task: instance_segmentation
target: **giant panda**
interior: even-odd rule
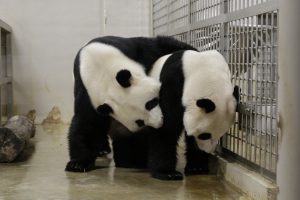
[[[161,110],[158,105],[158,98],[160,86],[159,81],[149,77],[147,75],[153,64],[159,57],[183,49],[194,49],[193,47],[169,37],[143,38],[145,37],[126,38],[111,36],[97,38],[92,40],[80,49],[75,58],[73,74],[75,82],[74,87],[74,115],[72,119],[68,134],[69,152],[70,160],[67,164],[65,170],[76,172],[85,172],[95,169],[95,161],[99,152],[109,149],[108,137],[107,133],[110,127],[111,120],[115,119],[133,132],[144,126],[150,126],[158,129],[162,124],[162,115]]]
[[[188,50],[186,51],[179,51],[169,55],[164,56],[157,60],[149,74],[149,75],[162,83],[159,95],[159,102],[163,115],[163,126],[159,128],[145,128],[133,135],[125,134],[121,137],[122,133],[122,129],[112,131],[114,160],[117,167],[148,167],[152,177],[165,180],[181,180],[183,177],[181,173],[176,170],[178,140],[184,131],[186,138],[186,159],[185,174],[195,174],[208,173],[208,161],[209,153],[213,151],[219,138],[228,131],[234,120],[238,97],[238,88],[233,86],[231,82],[231,77],[228,65],[222,55],[215,50],[203,52]]]

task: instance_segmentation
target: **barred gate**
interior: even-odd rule
[[[239,160],[255,169],[265,176],[275,179],[276,166],[278,155],[278,131],[276,122],[277,114],[277,102],[278,38],[278,0],[153,0],[152,5],[153,35],[169,35],[181,41],[191,44],[200,51],[215,49],[222,53],[228,62],[232,75],[232,79],[233,83],[241,88],[241,101],[235,123],[230,130],[222,139],[220,143],[224,154]]]
[[[0,73],[0,125],[9,117],[11,116],[12,112],[12,105],[13,107],[12,100],[12,71],[11,38],[11,27],[4,22],[0,19]]]

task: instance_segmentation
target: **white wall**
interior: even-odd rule
[[[300,125],[299,121],[300,117],[300,93],[299,80],[300,70],[299,66],[300,60],[299,54],[300,50],[299,37],[299,21],[300,15],[299,11],[300,5],[300,0],[281,0],[279,3],[279,52],[279,104],[279,127],[282,138],[279,147],[279,155],[277,173],[277,183],[279,187],[279,191],[278,200],[300,200],[300,173],[299,169],[300,159]]]
[[[13,39],[12,43],[13,59],[14,110],[16,114],[22,114],[31,109],[35,109],[38,115],[37,122],[45,118],[53,106],[58,106],[62,113],[63,121],[69,122],[73,113],[73,84],[72,75],[73,61],[77,51],[82,45],[91,39],[105,34],[104,28],[108,34],[122,35],[125,36],[148,35],[149,31],[149,6],[149,2],[145,3],[141,3],[137,0],[122,1],[114,0],[106,0],[108,17],[107,18],[108,25],[105,28],[104,19],[104,0],[54,0],[50,1],[42,0],[28,0],[24,1],[16,0],[0,0],[0,18],[11,26],[13,30]],[[132,20],[136,18],[140,20]]]
[[[112,0],[105,0],[106,16],[106,20],[105,33],[109,35],[113,34],[114,35],[129,37],[130,36],[149,36],[150,32],[150,25],[149,27],[150,21],[150,0],[118,0],[120,1]]]

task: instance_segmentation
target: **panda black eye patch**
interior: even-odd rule
[[[145,104],[145,108],[150,111],[152,109],[157,106],[159,102],[158,99],[159,98],[153,98],[153,99],[149,101]]]
[[[131,86],[130,80],[132,75],[131,75],[130,71],[129,71],[125,69],[121,70],[117,73],[116,78],[117,81],[122,87],[127,88]]]
[[[139,127],[143,127],[145,125],[143,120],[136,120],[135,122]]]
[[[209,99],[198,99],[196,103],[197,106],[204,109],[206,113],[209,113],[215,110],[216,106],[215,106],[214,102]]]
[[[203,133],[199,135],[198,134],[198,139],[203,140],[207,140],[211,139],[212,135],[211,137],[211,133]]]

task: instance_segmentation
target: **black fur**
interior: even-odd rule
[[[143,120],[142,120],[136,120],[136,124],[140,127],[146,126],[145,125]]]
[[[212,136],[211,133],[203,133],[199,135],[198,134],[198,138],[201,140],[207,140],[211,139]]]
[[[238,111],[238,104],[240,101],[240,90],[239,86],[235,85],[234,88],[233,95],[235,98],[237,102],[236,111]]]
[[[129,132],[126,128],[123,127],[121,131],[120,130],[116,130],[115,128],[112,129],[113,133],[111,132],[110,131],[110,136],[112,136],[114,157],[115,165],[116,167],[135,168],[139,169],[143,169],[147,168],[148,152],[148,133],[149,132],[145,131],[134,133]],[[120,131],[123,134],[121,135],[120,136]],[[114,136],[111,135],[113,134]]]
[[[175,52],[168,58],[163,67],[160,76],[161,86],[159,104],[162,110],[164,118],[163,126],[160,129],[146,128],[137,133],[139,137],[135,136],[127,136],[125,140],[119,139],[116,143],[113,139],[114,159],[117,167],[130,167],[138,161],[138,158],[145,156],[144,153],[147,153],[148,161],[148,167],[152,176],[152,177],[165,180],[180,180],[183,178],[182,174],[174,169],[176,168],[177,158],[176,153],[178,141],[183,128],[183,120],[184,108],[181,102],[183,91],[184,79],[182,65],[182,60],[183,51]],[[198,148],[194,137],[186,137],[187,151],[186,155],[187,163],[185,170],[185,174],[202,174],[208,172],[208,154],[202,151]],[[145,141],[149,141],[147,146],[142,145],[140,150],[135,148],[141,143],[144,144]],[[126,159],[127,153],[130,159]],[[134,147],[134,151],[129,147]],[[131,158],[136,156],[136,160]],[[144,151],[148,148],[147,152]]]
[[[131,76],[131,75],[130,71],[124,69],[122,70],[121,70],[117,73],[116,78],[117,82],[123,87],[126,88],[131,86],[130,80]]]
[[[209,113],[215,110],[216,106],[215,106],[214,102],[213,102],[209,99],[199,99],[198,101],[197,99],[197,103],[196,101],[197,106],[204,109],[206,113]]]
[[[97,109],[96,109],[98,113],[99,114],[103,116],[107,116],[112,113],[113,113],[113,109],[107,104],[105,103],[97,107]]]
[[[145,106],[146,110],[150,110],[157,106],[159,103],[159,102],[158,98],[155,98],[147,102]]]
[[[107,133],[112,119],[108,116],[99,115],[92,105],[86,89],[83,84],[80,74],[79,56],[80,50],[75,58],[73,74],[75,79],[74,92],[75,101],[74,104],[74,115],[69,130],[68,138],[69,140],[69,150],[70,160],[64,170],[80,172],[89,171],[95,168],[95,160],[99,152],[109,149],[108,137]],[[146,38],[142,37],[130,38],[125,38],[110,36],[105,37],[102,37],[91,40],[89,43],[99,42],[111,45],[117,48],[130,58],[140,63],[144,68],[147,73],[155,61],[160,57],[178,50],[191,49],[195,48],[169,37]]]

